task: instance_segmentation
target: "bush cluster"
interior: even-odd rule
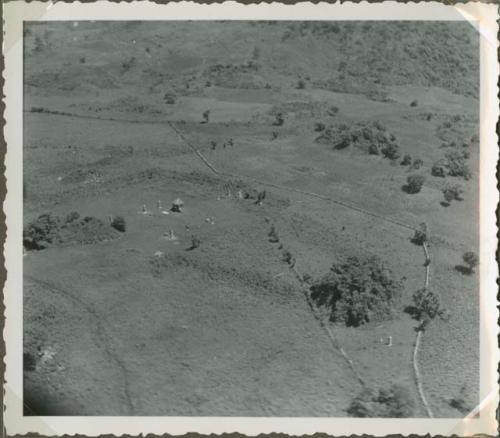
[[[466,150],[458,150],[454,149],[447,152],[443,158],[432,165],[431,174],[437,177],[454,176],[461,177],[466,180],[468,180],[472,177],[471,172],[466,160],[469,158],[469,152]]]
[[[372,321],[388,319],[392,316],[393,308],[399,299],[402,286],[401,281],[395,279],[393,273],[376,257],[370,257],[361,259],[356,257],[349,257],[344,263],[334,264],[326,275],[311,286],[311,298],[320,306],[325,306],[329,311],[331,321],[343,322],[348,326],[357,326]]]
[[[95,217],[87,216],[81,219],[78,212],[71,212],[63,219],[56,215],[49,213],[43,214],[28,224],[23,230],[23,246],[28,250],[41,250],[53,245],[58,245],[70,243],[90,243],[110,239],[117,236],[111,227],[121,231],[125,231],[125,220],[118,215],[110,225]]]
[[[377,391],[372,391],[366,390],[354,398],[346,412],[352,417],[375,417],[398,418],[406,418],[412,416],[415,408],[415,403],[408,388],[404,385],[394,384],[387,388],[380,389]]]
[[[351,125],[343,124],[328,127],[316,138],[316,142],[332,145],[336,149],[343,149],[352,146],[359,148],[372,155],[382,155],[387,158],[393,160],[400,157],[400,152],[399,147],[393,134],[388,134],[384,125],[377,121],[370,123],[362,122]]]
[[[451,185],[453,186],[448,185],[442,189],[442,191],[445,201],[445,203],[449,205],[453,200],[459,201],[463,200],[463,189],[458,185]]]

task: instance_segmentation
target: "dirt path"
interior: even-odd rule
[[[217,170],[201,152],[188,142],[184,135],[176,128],[172,122],[168,124],[178,136],[204,163],[212,172],[218,175],[244,179],[249,179],[257,182],[260,184],[313,197],[337,204],[341,205],[352,210],[386,221],[409,230],[416,231],[416,227],[377,214],[366,210],[354,205],[351,205],[341,201],[311,192],[279,185],[241,174],[234,174]],[[356,369],[353,361],[340,345],[336,337],[318,315],[315,307],[311,300],[302,278],[295,266],[291,267],[300,283],[307,302],[315,319],[317,319],[329,338],[332,344],[342,355],[362,386],[367,387],[363,379]],[[425,396],[422,385],[422,380],[418,365],[418,353],[423,331],[418,330],[415,340],[412,360],[415,380],[419,396],[422,404],[429,418],[434,418],[433,414]],[[425,257],[425,288],[427,289],[429,285],[430,271],[430,265],[426,262],[430,261],[429,251],[427,246],[424,242],[423,246]]]
[[[134,415],[134,405],[130,393],[128,372],[123,361],[113,347],[113,343],[108,336],[102,320],[102,316],[89,304],[80,298],[75,296],[51,282],[37,279],[31,276],[25,276],[25,279],[37,284],[46,290],[69,299],[79,308],[90,316],[95,322],[95,326],[96,338],[105,354],[117,367],[121,376],[120,379],[123,383],[123,398],[127,411],[127,415]]]
[[[264,186],[272,187],[280,190],[292,192],[312,197],[336,204],[368,216],[382,220],[415,232],[416,227],[378,214],[364,209],[356,205],[348,203],[316,193],[276,184],[243,174],[235,174],[218,170],[199,150],[190,143],[179,129],[175,126],[175,122],[166,120],[159,120],[153,121],[120,119],[81,115],[58,111],[52,111],[45,108],[39,113],[53,115],[128,123],[161,124],[168,125],[185,145],[216,175],[249,180],[256,182]],[[356,370],[353,362],[340,345],[331,330],[318,319],[317,312],[303,284],[301,283],[308,304],[314,316],[321,324],[328,336],[332,344],[343,356],[361,384],[365,386],[363,379]],[[425,396],[422,387],[422,380],[418,366],[418,353],[423,331],[419,330],[416,336],[413,353],[413,366],[417,388],[421,402],[430,418],[434,417]],[[423,247],[426,261],[425,288],[429,288],[430,267],[427,263],[430,258],[428,247],[425,243]],[[107,351],[125,375],[127,374],[125,367],[119,358],[110,351],[108,342],[105,338],[104,345],[108,345]],[[124,392],[130,410],[133,411],[133,406],[128,391],[128,383],[126,383]],[[89,307],[87,309],[98,321],[101,326],[98,316],[93,309]],[[71,295],[67,294],[71,298],[84,306],[89,306]],[[299,281],[303,281],[298,272],[294,270]],[[38,112],[32,110],[24,112]]]

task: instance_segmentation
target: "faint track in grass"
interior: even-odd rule
[[[54,283],[48,281],[37,279],[31,276],[25,276],[26,279],[60,296],[67,298],[81,308],[95,320],[95,330],[97,338],[109,360],[115,364],[121,372],[123,383],[123,396],[127,409],[127,415],[133,415],[135,410],[130,393],[128,372],[122,360],[114,350],[111,342],[106,334],[106,330],[99,314],[92,306],[80,298],[68,292]]]
[[[25,110],[24,112],[72,117],[102,121],[109,121],[125,123],[160,124],[169,126],[177,135],[206,166],[216,175],[249,180],[256,182],[262,185],[275,188],[281,190],[292,192],[312,197],[336,204],[360,213],[401,227],[408,230],[414,231],[418,228],[405,223],[364,209],[358,206],[326,196],[311,192],[276,184],[243,174],[236,174],[228,172],[220,171],[195,147],[188,141],[182,132],[175,126],[177,122],[166,120],[150,120],[124,119],[108,117],[89,116],[59,111],[52,111],[44,108],[44,111],[39,111]],[[420,374],[418,366],[418,352],[423,331],[419,330],[416,336],[413,352],[413,366],[417,388],[421,402],[430,418],[434,417],[423,391]],[[327,327],[323,323],[324,328],[332,342],[348,362],[349,366],[357,373],[354,368],[352,361],[338,344],[336,338]],[[430,267],[427,264],[425,278],[425,289],[429,286]],[[317,320],[317,314],[314,310],[314,305],[307,294],[306,299]],[[426,260],[430,259],[427,245],[423,245]]]
[[[279,189],[309,196],[340,205],[368,216],[374,217],[401,227],[408,230],[415,231],[417,227],[383,216],[354,205],[312,192],[302,190],[272,183],[250,176],[220,171],[195,147],[189,142],[173,123],[169,123],[170,127],[178,136],[205,164],[212,172],[220,176],[225,176],[233,178],[248,179],[263,185]],[[352,360],[340,345],[336,337],[329,328],[318,315],[314,304],[309,296],[307,288],[304,287],[303,280],[294,266],[292,269],[301,284],[307,303],[316,320],[317,319],[329,338],[332,344],[342,355],[362,386],[366,388],[366,384],[361,376],[357,371]],[[422,380],[418,365],[418,352],[423,331],[418,329],[414,344],[412,361],[416,385],[420,400],[425,409],[426,413],[430,418],[435,418],[425,396],[422,385]],[[427,289],[429,285],[430,271],[430,267],[426,262],[425,287]],[[430,259],[428,248],[424,242],[423,248],[426,261]]]

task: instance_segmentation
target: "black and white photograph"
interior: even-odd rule
[[[482,84],[480,19],[250,19],[221,18],[202,19],[27,19],[22,22],[22,109],[20,116],[22,166],[21,235],[16,237],[22,252],[22,335],[22,417],[222,417],[386,419],[424,419],[487,420],[482,375],[483,297],[495,301],[495,284],[482,279],[481,272],[496,273],[482,230],[483,180],[483,143],[481,99]]]

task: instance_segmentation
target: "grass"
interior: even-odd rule
[[[316,51],[305,50],[299,33],[282,42],[283,26],[259,24],[266,38],[284,48],[273,57],[268,46],[260,48],[257,71],[231,71],[231,81],[204,87],[207,79],[201,66],[209,35],[226,50],[217,50],[218,64],[246,65],[247,59],[231,60],[225,53],[242,53],[253,28],[226,23],[216,35],[205,22],[195,29],[186,51],[167,51],[168,45],[187,47],[174,36],[184,24],[176,22],[157,38],[153,27],[112,23],[106,43],[110,52],[105,75],[93,25],[71,28],[50,23],[58,36],[77,32],[86,43],[72,43],[63,51],[58,38],[44,42],[45,51],[63,64],[73,52],[76,66],[64,70],[59,81],[54,81],[51,70],[38,75],[39,65],[48,67],[41,53],[29,54],[26,65],[26,107],[24,131],[24,175],[28,194],[24,209],[26,224],[46,210],[63,217],[70,211],[94,217],[122,216],[127,223],[122,238],[93,245],[76,245],[29,254],[25,259],[25,347],[31,355],[50,347],[57,352],[39,370],[26,372],[27,388],[43,390],[50,411],[74,414],[91,414],[206,415],[344,416],[353,396],[362,390],[340,354],[334,350],[308,308],[296,280],[283,260],[283,249],[292,254],[301,272],[318,279],[335,263],[349,256],[379,256],[398,277],[405,277],[401,307],[390,320],[357,328],[332,325],[341,344],[366,380],[385,388],[395,381],[403,383],[417,400],[411,363],[416,322],[402,311],[424,279],[422,249],[410,243],[411,231],[332,203],[287,190],[266,186],[265,182],[316,193],[362,207],[377,214],[414,226],[427,222],[432,255],[431,284],[451,316],[448,323],[437,319],[427,327],[421,347],[423,386],[435,414],[442,417],[462,415],[450,402],[461,390],[457,382],[478,382],[478,321],[477,275],[463,276],[453,269],[466,251],[478,249],[478,231],[472,212],[477,210],[478,145],[470,145],[472,180],[464,182],[463,200],[441,209],[443,179],[431,175],[431,165],[443,156],[442,136],[454,137],[474,126],[477,104],[473,97],[450,93],[455,81],[473,77],[475,71],[459,71],[449,85],[424,78],[421,66],[410,75],[411,86],[390,85],[388,72],[380,72],[380,84],[389,99],[372,99],[362,90],[342,92],[319,90],[315,82],[337,62],[320,55],[333,44],[310,27],[302,31],[318,36]],[[401,154],[422,157],[424,164],[418,171],[427,177],[420,193],[411,197],[400,190],[409,174],[408,168],[349,146],[341,151],[316,142],[315,122],[332,124],[380,121],[397,139]],[[255,180],[215,175],[179,138],[168,125],[170,120],[219,171],[250,176]],[[142,70],[134,63],[122,63],[148,55],[129,45],[119,46],[138,34],[151,50]],[[315,66],[304,89],[296,89],[298,75],[290,79],[280,66],[286,61],[290,72]],[[184,213],[165,215],[155,208],[159,199],[166,210],[177,196],[185,200]],[[460,40],[456,47],[463,49],[466,43],[461,33],[441,24],[435,32]],[[267,196],[260,206],[252,199],[237,199],[238,189],[253,194],[266,189]],[[478,384],[471,383],[462,406],[477,405]],[[271,83],[273,88],[249,89],[246,75],[238,86],[239,74],[253,75],[250,84]],[[275,224],[282,249],[269,241],[269,223]],[[456,131],[442,125],[460,112],[462,118]],[[201,246],[188,252],[192,233],[200,239]],[[282,126],[272,126],[277,111],[285,113]],[[166,92],[176,93],[176,103],[163,102]],[[33,26],[27,50],[42,28]],[[428,42],[427,27],[413,38]],[[178,240],[161,238],[171,228]],[[209,122],[201,124],[203,112],[210,108]],[[414,43],[407,34],[403,39],[411,52]],[[343,24],[336,35],[344,39],[347,31]],[[393,336],[392,348],[379,340]],[[140,214],[144,203],[153,215]],[[79,71],[80,83],[71,82],[74,73]],[[353,36],[370,30],[353,28]],[[426,415],[420,405],[414,415]],[[179,78],[190,80],[189,90]],[[231,138],[235,146],[222,148]],[[407,56],[401,72],[409,68]],[[136,120],[132,123],[107,119]],[[417,98],[419,107],[409,106]]]

